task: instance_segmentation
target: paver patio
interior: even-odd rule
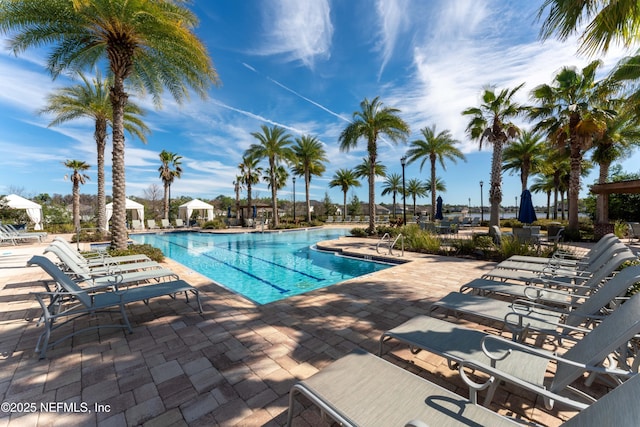
[[[2,248],[0,262],[0,390],[4,402],[36,403],[36,412],[0,413],[0,425],[164,426],[175,425],[208,426],[281,426],[286,420],[289,387],[298,379],[306,378],[357,347],[376,353],[381,333],[418,314],[426,313],[430,303],[493,267],[494,263],[449,257],[405,254],[412,262],[268,305],[258,306],[216,285],[210,280],[171,260],[166,260],[167,266],[200,290],[204,312],[199,314],[183,299],[157,298],[148,305],[138,303],[127,306],[134,333],[128,334],[122,330],[103,330],[74,337],[49,350],[45,360],[39,360],[33,350],[41,328],[36,326],[40,310],[30,292],[44,290],[40,281],[49,277],[37,267],[21,267],[31,254],[41,254],[46,244]],[[413,354],[398,344],[384,358],[467,397],[467,389],[443,359],[425,353]],[[556,425],[574,413],[559,410],[547,411],[528,394],[501,389],[493,403],[493,409],[505,414],[520,416],[547,425]],[[295,426],[324,425],[316,408],[297,404]],[[375,252],[375,240],[341,239],[331,246],[371,254]],[[69,406],[50,412],[41,412],[40,403],[65,402]],[[109,321],[102,316],[117,318],[118,314],[105,314],[92,321]]]

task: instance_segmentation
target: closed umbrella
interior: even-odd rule
[[[440,195],[437,197],[436,210],[435,219],[442,220],[443,218],[442,207],[443,201]]]
[[[526,224],[530,224],[537,220],[537,218],[533,204],[531,194],[529,190],[525,189],[522,193],[521,198],[520,207],[518,215],[518,219],[521,223]]]

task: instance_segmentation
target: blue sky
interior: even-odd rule
[[[482,86],[513,87],[526,81],[518,101],[527,103],[529,91],[538,84],[549,83],[561,66],[583,66],[594,58],[576,56],[576,42],[538,41],[539,24],[534,20],[541,1],[413,0],[354,0],[194,1],[192,8],[201,21],[197,33],[207,46],[222,82],[205,101],[195,96],[183,105],[177,105],[168,95],[163,98],[163,108],[156,111],[149,97],[132,97],[147,110],[146,122],[152,130],[146,145],[128,136],[126,152],[127,196],[142,196],[152,183],[161,186],[158,176],[159,152],[165,149],[183,156],[183,176],[172,185],[172,196],[182,195],[210,199],[222,194],[234,197],[233,184],[243,151],[256,141],[251,135],[264,124],[284,126],[293,137],[311,133],[324,143],[330,160],[325,176],[312,178],[311,197],[320,200],[327,191],[334,202],[342,203],[342,192],[327,185],[338,168],[353,168],[366,155],[364,142],[348,154],[339,151],[337,139],[363,99],[379,96],[385,105],[398,108],[412,130],[409,141],[419,138],[421,128],[435,124],[437,131],[450,129],[468,161],[446,164],[446,172],[438,165],[437,175],[443,179],[448,190],[442,195],[445,203],[480,205],[479,181],[484,180],[484,204],[488,199],[491,147],[483,144],[483,150],[464,133],[468,119],[460,114],[465,108],[479,105]],[[51,128],[47,127],[51,117],[37,115],[48,92],[75,82],[62,76],[53,82],[44,68],[45,55],[42,50],[31,50],[16,57],[9,52],[3,39],[0,59],[0,195],[19,188],[28,196],[44,193],[70,194],[71,184],[63,179],[68,170],[61,163],[68,159],[84,160],[93,167],[87,172],[92,179],[82,187],[82,193],[96,193],[95,147],[92,122],[82,120]],[[390,173],[401,173],[400,159],[409,146],[380,141],[379,156]],[[521,190],[517,175],[503,174],[503,206],[513,205]],[[427,179],[429,170],[416,163],[405,167],[406,178]],[[603,72],[607,72],[627,52],[614,49],[604,60]],[[638,172],[639,153],[622,163],[626,171]],[[254,197],[269,197],[270,191],[262,182],[254,188]],[[111,193],[110,150],[107,152],[107,194]],[[366,179],[355,193],[363,202],[367,199]],[[382,182],[377,182],[376,201],[391,202],[391,196],[381,197]],[[279,198],[292,199],[292,185],[279,191]],[[296,185],[297,201],[305,197],[300,179]],[[544,205],[547,197],[534,194],[534,204]],[[596,177],[596,170],[584,182],[591,185]]]

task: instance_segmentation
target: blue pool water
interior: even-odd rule
[[[387,264],[342,257],[335,254],[315,250],[310,247],[320,241],[334,239],[344,235],[346,230],[336,229],[332,230],[311,230],[277,233],[214,234],[191,232],[151,234],[141,234],[129,236],[137,243],[147,243],[162,250],[166,256],[208,277],[225,287],[259,304],[265,304],[324,287],[346,280],[388,268]]]

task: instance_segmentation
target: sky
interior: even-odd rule
[[[235,197],[233,184],[243,152],[257,140],[251,135],[264,125],[284,127],[293,138],[308,135],[316,136],[324,145],[329,161],[325,175],[311,178],[310,198],[322,201],[326,192],[334,203],[342,204],[342,190],[328,186],[336,170],[357,166],[367,154],[365,140],[349,152],[340,152],[338,138],[364,99],[378,96],[385,106],[396,108],[412,130],[407,143],[396,145],[383,138],[379,143],[379,158],[389,173],[403,174],[400,160],[413,140],[421,138],[420,129],[435,124],[437,132],[449,129],[467,159],[436,168],[447,189],[442,195],[445,204],[480,206],[480,181],[484,181],[483,203],[488,204],[492,146],[474,141],[464,132],[469,120],[461,114],[464,109],[480,105],[480,92],[487,85],[508,89],[526,83],[514,100],[527,104],[530,91],[539,84],[549,84],[562,66],[583,67],[595,58],[577,55],[577,40],[540,42],[536,14],[543,1],[411,0],[272,0],[221,1],[197,0],[190,6],[201,21],[195,32],[206,45],[222,84],[211,88],[207,100],[194,95],[180,106],[166,93],[159,110],[149,97],[131,94],[131,98],[146,110],[145,121],[152,131],[145,143],[126,135],[126,195],[142,197],[152,184],[163,187],[158,175],[159,154],[163,149],[181,155],[183,174],[171,187],[172,198],[180,195],[209,200],[221,195]],[[47,48],[28,50],[17,57],[7,48],[6,35],[0,38],[0,195],[17,190],[29,197],[42,193],[71,194],[71,184],[64,176],[70,172],[62,163],[69,159],[88,162],[90,179],[81,189],[81,193],[96,194],[96,153],[92,123],[88,118],[49,128],[52,117],[38,114],[45,104],[46,96],[56,89],[78,83],[64,75],[53,81],[44,67]],[[520,193],[519,175],[503,173],[503,206],[513,206]],[[601,78],[629,51],[615,48],[602,58]],[[421,169],[419,161],[405,167],[405,178],[428,179],[429,162]],[[640,156],[638,152],[621,164],[626,172],[639,172]],[[254,187],[253,197],[271,197],[267,184],[262,182]],[[365,202],[368,198],[366,178],[361,187],[348,192]],[[111,193],[111,151],[107,148],[106,193]],[[391,203],[391,195],[382,197],[382,178],[376,182],[376,202]],[[278,193],[280,199],[293,200],[292,181]],[[597,177],[597,167],[583,182],[582,197]],[[303,179],[298,178],[295,191],[297,201],[304,200]],[[546,195],[533,194],[534,205],[545,206]],[[430,204],[430,197],[418,200],[418,204]]]

